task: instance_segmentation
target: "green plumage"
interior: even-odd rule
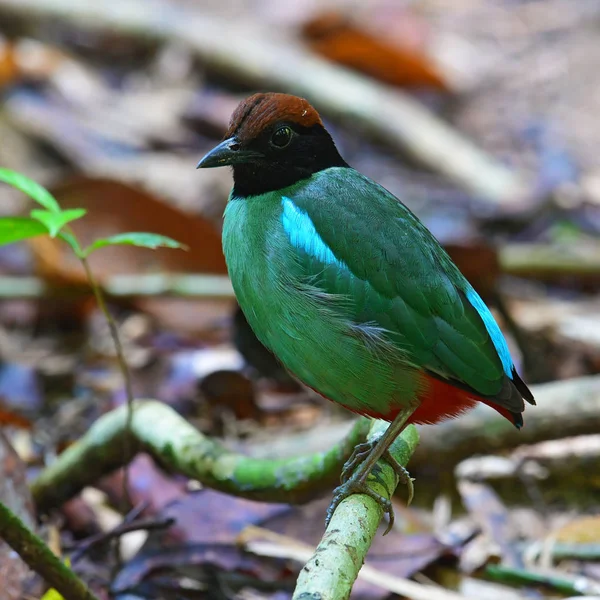
[[[426,228],[392,194],[351,168],[336,167],[323,170],[285,189],[240,199],[231,196],[225,213],[223,247],[235,293],[247,319],[260,341],[299,379],[322,394],[360,413],[387,415],[396,408],[409,407],[423,391],[423,372],[449,381],[489,399],[514,412],[523,411],[523,400],[503,368],[503,363],[481,315],[466,297],[472,288]],[[291,231],[284,226],[284,198],[288,198],[317,233],[311,239],[311,231]],[[327,260],[322,252],[311,252],[308,243],[312,241],[329,249],[336,260]]]

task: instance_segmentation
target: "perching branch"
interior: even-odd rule
[[[372,497],[362,494],[355,494],[345,499],[337,508],[320,543],[311,558],[300,572],[293,598],[297,600],[319,599],[324,600],[340,600],[348,598],[383,516],[383,510]],[[382,459],[376,465],[368,480],[369,487],[377,493],[389,499],[393,494],[398,484],[398,478],[389,464]],[[391,447],[394,457],[405,467],[418,444],[419,437],[415,426],[408,426],[395,441]],[[372,439],[383,432],[389,424],[382,421],[374,421],[370,429],[368,438]]]
[[[248,551],[258,555],[291,560],[301,563],[306,563],[314,558],[315,549],[293,538],[254,526],[248,526],[238,537],[238,542],[243,545]],[[358,572],[357,578],[390,592],[411,600],[468,600],[465,596],[438,586],[418,583],[409,579],[389,574],[366,564]],[[327,594],[323,595],[319,592],[299,592],[298,587],[295,594],[299,600],[320,600],[324,598],[330,599]],[[346,596],[336,595],[333,600],[345,598],[350,590],[347,585],[341,587],[340,592],[346,592]],[[331,593],[336,594],[337,589],[331,589]]]
[[[287,38],[280,40],[269,31],[251,31],[246,23],[235,24],[170,3],[154,3],[151,11],[143,0],[120,0],[116,2],[82,2],[78,0],[0,0],[1,11],[27,17],[57,17],[87,29],[108,31],[112,34],[135,35],[145,39],[174,40],[189,47],[207,67],[252,86],[297,94],[306,97],[325,115],[350,123],[353,128],[363,130],[395,147],[400,148],[427,167],[443,174],[485,200],[507,206],[520,200],[528,191],[526,183],[516,174],[478,148],[408,95],[363,76],[346,70],[319,58]]]
[[[67,600],[98,600],[96,596],[89,590],[84,582],[56,556],[40,538],[28,529],[18,517],[4,505],[0,502],[0,538],[6,542],[23,560],[31,569],[43,577],[46,582],[54,588]]]
[[[238,496],[264,501],[298,503],[312,498],[334,484],[343,464],[357,444],[365,440],[370,420],[360,419],[345,438],[329,450],[311,455],[277,460],[255,459],[235,453],[200,432],[168,406],[155,400],[138,401],[134,403],[129,456],[123,454],[123,439],[127,432],[127,407],[123,406],[101,417],[80,440],[63,452],[40,476],[32,485],[32,494],[39,510],[46,511],[61,504],[101,477],[128,463],[138,451],[146,451],[165,467],[199,481],[208,487]]]
[[[316,550],[294,539],[260,528],[250,526],[241,533],[237,541],[249,551],[259,555],[293,560],[305,564],[298,578],[293,598],[297,600],[344,600],[348,598],[356,579],[360,579],[412,600],[467,600],[463,595],[435,586],[424,584],[388,574],[363,563],[382,518],[382,508],[369,496],[358,494],[349,497],[338,506],[321,541]],[[398,484],[397,476],[384,459],[377,463],[376,472],[367,480],[373,490],[389,498]],[[418,433],[414,426],[408,426],[391,446],[391,451],[398,462],[406,466],[419,441]],[[370,439],[389,425],[382,421],[374,421],[369,432]]]

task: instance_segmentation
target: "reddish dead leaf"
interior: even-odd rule
[[[15,57],[14,46],[13,44],[0,39],[0,87],[11,83],[18,77],[19,71]]]
[[[449,243],[444,245],[445,249],[467,279],[484,298],[489,298],[493,296],[496,287],[496,283],[501,270],[496,249],[485,242],[478,242],[474,241],[466,244],[454,243]]]
[[[219,234],[212,224],[198,216],[186,214],[142,191],[116,181],[79,177],[61,184],[51,190],[63,208],[84,207],[88,212],[84,218],[71,225],[83,245],[87,245],[96,239],[129,231],[156,233],[170,237],[187,246],[189,251],[160,248],[153,250],[131,246],[119,246],[103,248],[89,257],[92,270],[99,282],[110,276],[119,274],[188,273],[225,274],[226,268]],[[225,301],[192,302],[175,298],[139,298],[135,303],[139,309],[153,315],[169,328],[182,331],[205,331],[215,322],[228,316],[234,303]],[[43,235],[30,241],[40,273],[53,283],[86,285],[85,274],[81,265],[68,246],[61,241]]]
[[[435,66],[426,55],[412,47],[395,44],[354,22],[349,17],[337,12],[326,12],[318,15],[303,25],[302,34],[313,51],[330,60],[368,75],[386,83],[401,87],[412,87],[431,88],[448,92],[448,85]]]
[[[274,516],[284,514],[290,510],[289,505],[262,503],[235,497],[208,489],[186,494],[163,508],[159,516],[163,518],[174,518],[175,524],[166,532],[162,533],[163,543],[209,543],[235,544],[238,534],[249,525],[257,525]]]
[[[15,427],[23,429],[31,429],[32,425],[30,421],[24,417],[2,406],[2,400],[0,397],[0,427],[4,427],[9,426]]]
[[[172,477],[156,466],[152,458],[145,454],[139,454],[128,467],[129,498],[134,506],[144,504],[148,507],[143,511],[144,516],[154,516],[168,504],[182,497],[186,493],[187,481],[183,476],[178,478]],[[113,504],[120,506],[123,501],[123,472],[119,471],[101,479],[97,487],[107,494]]]
[[[110,180],[81,177],[67,181],[51,190],[63,208],[85,208],[88,212],[84,218],[71,225],[83,245],[87,245],[99,238],[129,231],[138,231],[156,233],[170,237],[189,247],[188,251],[160,248],[152,251],[134,246],[120,246],[103,248],[90,257],[90,264],[97,278],[101,280],[110,275],[121,274],[158,272],[173,273],[198,272],[224,274],[226,270],[219,234],[212,225],[198,217],[186,214],[135,188]],[[41,272],[51,278],[81,282],[85,281],[83,269],[68,247],[62,242],[42,236],[31,241]]]
[[[82,496],[78,496],[66,502],[60,507],[60,511],[64,519],[65,528],[73,534],[76,539],[81,539],[96,535],[101,531],[95,511]]]

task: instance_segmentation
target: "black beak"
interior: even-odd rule
[[[259,158],[263,158],[263,155],[259,152],[251,150],[242,149],[241,145],[235,137],[233,137],[223,141],[206,154],[197,165],[197,168],[209,168],[246,163]]]

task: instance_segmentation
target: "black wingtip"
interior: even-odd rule
[[[515,386],[525,401],[532,405],[536,405],[536,403],[533,395],[527,386],[521,378],[513,366],[511,378],[515,385]]]

